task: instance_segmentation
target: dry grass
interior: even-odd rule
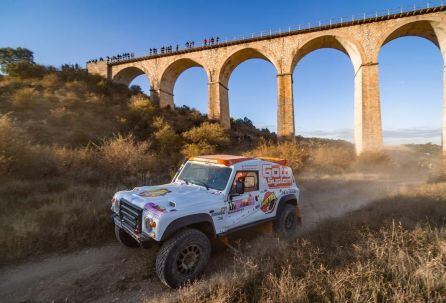
[[[397,194],[340,218],[327,221],[305,236],[291,243],[286,243],[271,237],[263,237],[241,247],[241,254],[219,272],[205,279],[180,290],[178,295],[168,295],[161,299],[157,298],[157,302],[345,302],[381,302],[385,301],[412,302],[443,302],[446,298],[446,208],[446,183],[441,183],[408,188]]]
[[[54,179],[42,181],[15,181],[3,182],[0,186],[0,204],[3,210],[0,216],[0,265],[4,265],[10,262],[44,253],[102,243],[112,238],[111,227],[108,209],[110,205],[110,194],[116,189],[104,187],[74,184],[62,179]]]

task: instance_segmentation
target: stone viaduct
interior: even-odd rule
[[[446,6],[438,7],[376,17],[300,30],[283,32],[278,34],[252,38],[183,50],[175,52],[141,57],[115,62],[100,61],[87,64],[87,68],[90,73],[98,74],[118,83],[129,85],[135,77],[144,74],[148,77],[151,87],[151,100],[157,102],[163,107],[174,107],[174,97],[173,92],[175,83],[180,74],[191,67],[201,67],[205,70],[208,80],[208,117],[219,121],[225,127],[230,128],[230,115],[228,95],[228,84],[232,71],[245,60],[256,58],[268,61],[275,67],[277,74],[277,130],[279,138],[293,137],[295,133],[293,90],[293,72],[300,60],[309,53],[322,48],[333,48],[345,53],[350,59],[354,69],[354,137],[357,154],[372,150],[379,150],[382,146],[382,136],[378,63],[379,50],[387,43],[402,36],[418,36],[428,39],[438,47],[444,59],[446,55]],[[443,65],[443,109],[442,142],[446,142],[446,69]],[[444,153],[446,153],[446,144],[442,144]]]

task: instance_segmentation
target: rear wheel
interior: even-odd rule
[[[135,248],[139,247],[139,243],[132,237],[122,229],[115,225],[115,235],[117,240],[123,245],[130,248]]]
[[[175,288],[198,277],[203,271],[208,262],[211,251],[211,245],[207,236],[199,230],[193,229],[184,229],[165,242],[158,253],[156,260],[156,271],[161,281],[166,285],[172,288]]]
[[[298,220],[296,212],[296,206],[290,204],[286,204],[275,223],[274,227],[277,233],[282,237],[286,239],[291,239],[295,236],[297,232]]]

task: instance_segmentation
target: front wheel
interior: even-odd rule
[[[278,234],[285,239],[291,239],[297,235],[298,218],[296,212],[296,206],[290,204],[286,204],[275,223],[274,226],[275,229]]]
[[[166,285],[172,288],[176,288],[189,281],[191,281],[198,277],[203,271],[208,262],[211,251],[211,245],[207,236],[199,230],[193,229],[184,229],[165,242],[158,253],[156,260],[156,271],[161,281]]]

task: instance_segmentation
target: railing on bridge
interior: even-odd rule
[[[301,31],[315,31],[319,29],[333,27],[340,27],[347,24],[381,18],[402,14],[406,14],[418,11],[443,8],[446,4],[446,0],[434,0],[425,3],[377,11],[370,13],[365,13],[342,17],[332,18],[315,22],[310,22],[302,24],[288,26],[287,28],[275,30],[270,29],[268,30],[230,37],[219,37],[219,42],[212,44],[206,44],[202,41],[195,42],[193,47],[185,47],[178,44],[179,48],[176,50],[176,43],[172,50],[174,51],[141,56],[129,59],[115,60],[110,60],[110,64],[117,64],[136,61],[147,58],[151,58],[192,51],[206,47],[215,47],[228,44],[239,43],[255,39],[261,39],[294,33]]]
[[[371,13],[365,13],[348,16],[327,19],[295,25],[288,26],[288,28],[273,30],[269,29],[264,31],[251,33],[246,35],[233,36],[232,38],[227,38],[221,39],[223,43],[245,40],[256,38],[261,38],[280,35],[286,33],[305,30],[315,30],[329,26],[341,26],[344,24],[371,19],[413,12],[421,10],[439,8],[445,6],[446,0],[434,0],[426,3],[418,4],[390,9],[382,10]]]

